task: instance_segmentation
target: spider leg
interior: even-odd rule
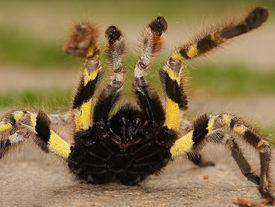
[[[74,114],[75,128],[76,132],[83,130],[88,130],[91,124],[92,98],[96,89],[96,87],[99,82],[101,78],[103,73],[101,70],[100,58],[98,42],[98,34],[97,27],[87,20],[79,24],[75,24],[71,31],[71,35],[68,41],[65,45],[65,52],[73,56],[86,58],[84,59],[82,74],[73,100],[73,107]]]
[[[34,129],[33,124],[34,126],[35,115],[24,110],[20,110],[16,111],[12,111],[7,113],[2,119],[0,123],[0,133],[1,137],[0,144],[0,159],[4,157],[5,153],[15,146],[16,146],[22,142],[30,136],[31,132],[30,128]]]
[[[43,151],[47,153],[50,151],[58,155],[63,158],[67,159],[69,156],[71,152],[71,145],[69,144],[65,141],[52,130],[50,128],[51,121],[45,113],[41,111],[39,111],[36,118],[35,128],[35,132],[36,132],[38,138],[36,139],[35,140],[38,145]]]
[[[228,114],[222,114],[219,116],[215,116],[211,117],[209,121],[208,130],[210,131],[214,130],[216,126],[215,126],[217,122],[224,124],[234,132],[241,136],[244,140],[258,151],[260,156],[260,171],[259,192],[261,193],[262,197],[267,199],[270,204],[275,203],[275,198],[270,194],[269,187],[269,177],[271,153],[271,148],[269,144],[265,139],[265,138],[255,132],[243,123],[243,121],[239,118],[235,116]]]
[[[94,108],[93,120],[95,125],[106,126],[108,121],[110,111],[111,111],[117,101],[120,97],[122,93],[123,87],[123,80],[124,68],[122,62],[124,50],[124,39],[121,32],[115,26],[111,26],[106,30],[105,34],[108,41],[108,47],[107,51],[109,58],[111,62],[112,70],[112,77],[110,83],[108,83],[104,90],[101,93],[98,101]]]
[[[145,29],[144,33],[142,49],[142,53],[135,67],[134,73],[135,81],[133,85],[136,95],[137,95],[138,103],[140,107],[144,113],[147,119],[149,125],[154,126],[162,126],[165,120],[164,112],[162,104],[158,95],[154,90],[144,78],[150,65],[152,59],[154,55],[160,48],[162,44],[161,37],[162,33],[166,31],[167,27],[167,24],[163,16],[159,16],[148,25]]]
[[[221,25],[217,25],[217,28],[213,27],[211,28],[205,33],[201,35],[197,35],[194,39],[179,47],[176,51],[172,56],[172,59],[176,61],[182,61],[199,57],[200,56],[206,55],[214,49],[231,39],[238,36],[251,31],[259,27],[267,20],[268,16],[268,9],[261,7],[256,7],[253,11],[248,14],[245,18],[238,21],[229,21],[226,23]]]
[[[221,130],[217,130],[212,133],[209,134],[209,137],[215,142],[224,144],[231,152],[231,154],[233,158],[236,162],[242,173],[247,179],[254,183],[258,185],[260,184],[260,178],[252,172],[251,167],[244,155],[241,148],[239,146],[235,140],[235,138]]]
[[[167,63],[163,70],[160,71],[161,82],[162,82],[164,90],[166,94],[166,102],[165,121],[164,125],[165,125],[170,129],[174,129],[172,130],[178,131],[180,127],[180,121],[182,116],[182,112],[187,110],[187,107],[188,103],[186,94],[185,94],[183,86],[184,86],[184,78],[181,76],[180,71],[181,73],[183,67],[182,66],[181,61],[174,60],[172,56]]]
[[[203,146],[205,142],[209,141],[213,141],[225,144],[231,151],[232,155],[239,167],[242,173],[251,181],[259,185],[259,190],[263,198],[266,198],[270,204],[275,202],[274,197],[270,194],[269,187],[269,169],[271,153],[271,148],[267,141],[260,135],[245,125],[241,119],[235,116],[225,113],[225,114],[209,116],[205,114],[201,116],[194,121],[193,130],[187,134],[176,141],[172,147],[170,151],[173,157],[177,156],[186,152],[194,151],[195,153],[200,150]],[[259,177],[251,172],[250,165],[244,156],[241,150],[235,141],[235,139],[222,131],[224,127],[234,133],[238,134],[245,141],[258,151],[260,156],[260,175]]]
[[[178,131],[180,127],[180,121],[183,113],[187,108],[187,97],[184,90],[184,83],[182,63],[188,60],[209,54],[214,49],[233,38],[257,28],[263,24],[268,19],[268,9],[261,7],[257,7],[244,18],[238,21],[230,22],[208,29],[208,31],[199,35],[195,35],[194,39],[181,46],[172,54],[165,67],[160,72],[161,78],[166,95],[165,125],[170,129]],[[201,162],[200,155],[193,155],[188,157],[196,164],[203,165]],[[185,144],[186,149],[192,145],[192,137],[189,132]],[[180,141],[183,142],[184,138]]]
[[[50,120],[45,113],[39,112],[37,115],[33,113],[23,110],[18,110],[6,114],[0,123],[1,134],[3,138],[0,142],[0,159],[4,157],[5,153],[13,147],[16,146],[30,137],[34,140],[34,141],[43,151],[47,153],[51,151],[60,156],[64,158],[68,157],[70,153],[70,145],[63,140],[54,132],[50,128]]]
[[[228,24],[224,24],[215,28],[211,28],[205,33],[201,35],[196,35],[195,39],[190,41],[183,45],[178,48],[172,55],[163,70],[161,70],[160,74],[162,78],[162,82],[167,96],[166,101],[166,120],[165,125],[177,131],[178,131],[180,123],[181,115],[181,111],[187,110],[187,98],[185,93],[183,89],[184,84],[184,80],[182,76],[182,62],[201,56],[206,55],[214,49],[221,45],[228,40],[250,31],[260,26],[267,20],[268,16],[268,11],[266,8],[256,7],[245,19],[238,21],[232,22],[228,22]]]
[[[203,161],[201,154],[198,152],[194,153],[196,152],[187,152],[186,154],[188,159],[194,163],[196,165],[200,167],[216,166],[215,165],[215,163],[210,161]]]

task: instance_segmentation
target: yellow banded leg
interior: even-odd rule
[[[12,128],[12,125],[11,124],[4,121],[1,121],[0,124],[0,133],[8,130]]]
[[[180,122],[182,114],[183,111],[187,110],[187,97],[184,91],[184,81],[182,77],[181,76],[182,65],[180,60],[175,60],[176,57],[171,57],[167,63],[163,70],[160,71],[160,75],[161,79],[166,95],[166,104],[165,117],[165,121],[164,125],[168,127],[170,129],[177,131],[179,130]]]
[[[48,146],[51,151],[60,156],[64,158],[68,158],[71,151],[70,149],[70,145],[57,135],[54,131],[50,130],[50,138],[48,142]]]
[[[83,65],[83,69],[82,73],[76,92],[73,103],[75,126],[76,131],[86,130],[90,127],[91,121],[92,101],[92,97],[94,94],[96,86],[100,79],[102,72],[101,73],[100,57],[98,43],[98,34],[99,32],[95,24],[93,24],[89,21],[82,21],[84,22],[74,24],[71,30],[71,34],[67,42],[64,47],[65,52],[73,56],[85,58]]]
[[[208,134],[207,126],[209,121],[209,117],[205,114],[196,119],[193,124],[193,130],[178,139],[171,148],[170,152],[173,158],[174,157],[190,152],[194,153],[198,153],[201,148],[203,147],[203,143],[204,143]]]
[[[181,155],[190,150],[194,143],[192,137],[193,139],[193,131],[190,132],[184,136],[178,139],[171,148],[170,151],[172,158],[177,156]]]
[[[29,112],[25,110],[16,110],[14,111],[8,112],[2,119],[0,123],[0,133],[3,132],[3,133],[12,129],[16,127],[14,126],[26,125],[32,127],[30,128],[34,128],[35,126],[35,122],[36,114]]]
[[[243,19],[236,20],[236,19],[232,20],[214,27],[209,28],[202,36],[195,35],[194,34],[195,38],[187,43],[179,47],[176,52],[171,57],[176,61],[181,61],[196,58],[196,57],[205,55],[228,40],[238,36],[245,33],[249,32],[254,29],[259,27],[267,20],[268,16],[268,9],[261,7],[257,7]]]
[[[179,129],[180,124],[181,114],[179,107],[180,106],[169,98],[166,98],[166,104],[165,117],[165,121],[164,125],[168,127],[170,129],[174,129],[172,130],[178,131]]]
[[[86,130],[90,127],[91,123],[92,101],[92,97],[94,94],[97,85],[102,75],[98,51],[93,48],[92,47],[87,55],[88,56],[92,56],[92,58],[87,58],[85,59],[83,71],[81,79],[78,87],[77,92],[74,98],[73,107],[75,115],[75,119],[76,131],[85,130]],[[97,53],[95,54],[92,53]]]
[[[262,136],[255,132],[243,123],[241,119],[233,115],[229,114],[220,114],[222,115],[212,117],[208,127],[209,129],[213,130],[212,133],[216,130],[225,126],[226,126],[234,132],[240,135],[243,140],[244,140],[258,151],[260,156],[260,166],[261,164],[260,171],[259,190],[263,197],[267,199],[270,204],[274,203],[275,201],[274,197],[270,194],[269,189],[269,181],[270,183],[269,174],[269,168],[271,156],[271,148],[268,142]]]
[[[6,152],[12,148],[14,146],[16,146],[33,135],[34,135],[34,130],[35,124],[34,124],[36,117],[36,115],[30,112],[23,110],[15,110],[17,111],[13,111],[9,112],[5,115],[0,123],[0,135],[2,138],[0,141],[0,159],[4,156]]]
[[[36,137],[35,141],[37,144],[43,151],[47,153],[50,151],[58,155],[63,158],[67,159],[69,157],[71,150],[71,146],[54,132],[54,131],[50,129],[50,120],[46,114],[40,111],[37,116],[36,119],[35,128],[35,132],[37,135],[37,139]]]

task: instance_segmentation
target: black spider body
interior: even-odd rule
[[[165,167],[171,158],[170,149],[177,137],[175,131],[166,129],[168,127],[159,127],[149,126],[142,113],[138,110],[133,109],[128,107],[118,111],[110,120],[108,124],[99,126],[94,125],[86,132],[78,132],[76,140],[77,140],[68,160],[68,165],[72,173],[76,175],[83,182],[98,184],[110,182],[119,182],[126,185],[137,185],[149,175],[157,173],[164,167]]]

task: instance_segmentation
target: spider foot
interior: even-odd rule
[[[205,161],[205,163],[202,159],[202,158],[200,154],[192,154],[188,153],[187,155],[189,160],[193,162],[196,165],[200,167],[201,167],[215,166],[215,163],[211,161]]]
[[[200,167],[204,167],[215,166],[215,163],[210,161],[206,161],[208,162],[202,162],[198,164],[196,164]]]
[[[259,186],[259,191],[261,194],[263,198],[263,203],[266,205],[275,205],[275,199],[267,190],[260,187]]]
[[[237,202],[233,202],[233,204],[238,205],[240,207],[262,207],[262,206],[261,204],[254,201],[250,202],[245,199],[240,198],[239,197]]]

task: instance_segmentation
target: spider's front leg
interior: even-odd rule
[[[144,78],[150,65],[152,59],[154,55],[158,52],[162,45],[162,33],[167,30],[167,23],[163,16],[159,16],[148,25],[145,29],[143,38],[142,53],[137,63],[136,64],[134,72],[135,82],[133,86],[138,99],[138,103],[140,107],[145,115],[149,125],[158,127],[162,126],[165,120],[165,116],[161,101],[158,95],[150,85]]]
[[[271,182],[269,176],[269,169],[271,150],[270,146],[264,138],[250,129],[237,117],[226,114],[221,114],[223,115],[210,117],[206,115],[201,116],[194,121],[192,130],[182,137],[177,140],[171,150],[172,157],[185,153],[197,152],[202,148],[205,141],[214,140],[217,142],[224,143],[231,150],[233,158],[234,158],[244,175],[251,181],[259,185],[259,191],[269,204],[275,204],[275,198],[271,195],[269,185]],[[268,10],[265,8],[257,7],[244,19],[235,23],[231,23],[220,28],[216,28],[200,38],[186,44],[182,46],[172,55],[172,59],[177,62],[198,57],[198,56],[206,54],[214,48],[230,39],[250,31],[262,25],[268,19]],[[261,171],[260,176],[258,176],[252,173],[250,165],[232,136],[230,136],[220,131],[223,126],[227,126],[232,131],[242,136],[244,140],[258,151],[260,156]],[[173,77],[175,76],[176,71],[170,75],[169,74],[170,67],[166,68],[168,76]]]
[[[124,69],[123,64],[124,42],[124,38],[120,30],[118,30],[115,26],[111,26],[105,31],[105,35],[108,41],[108,45],[107,54],[108,54],[112,69],[112,74],[111,81],[106,85],[104,90],[101,93],[98,101],[94,108],[93,118],[94,126],[98,127],[102,127],[103,130],[107,129],[108,120],[110,112],[122,94],[123,86],[123,81]]]
[[[83,23],[77,24],[72,28],[71,35],[68,41],[65,45],[65,52],[73,56],[85,58],[83,65],[82,73],[76,93],[73,100],[73,108],[75,128],[76,132],[88,130],[91,124],[92,100],[96,87],[100,80],[102,76],[103,72],[101,68],[99,49],[98,42],[98,31],[95,25],[94,25],[89,21],[84,21]]]
[[[161,73],[162,80],[167,95],[166,104],[166,124],[168,127],[178,131],[180,125],[181,111],[184,111],[187,107],[186,95],[184,95],[184,91],[182,87],[184,82],[181,77],[182,69],[182,62],[195,58],[206,55],[213,50],[229,40],[259,27],[268,19],[268,10],[262,7],[258,7],[249,13],[247,17],[238,21],[231,22],[213,27],[203,34],[195,36],[194,39],[181,46],[174,52]],[[187,151],[191,148],[193,144],[200,143],[201,138],[203,138],[206,134],[197,135],[200,137],[195,139],[196,133],[192,135],[192,133],[188,133],[182,138],[177,141],[172,149],[172,153],[176,154],[180,151]],[[201,162],[200,155],[190,156],[194,153],[188,152],[187,157],[191,159],[195,164],[198,163],[203,166]],[[194,128],[194,132],[202,130]]]
[[[98,32],[95,26],[88,21],[80,24],[76,24],[73,29],[69,40],[65,46],[65,52],[74,56],[81,57],[86,57],[81,78],[73,103],[75,126],[75,131],[86,130],[89,128],[91,119],[91,112],[92,98],[97,84],[100,79],[102,73],[99,58],[99,50],[97,44],[97,38]],[[41,112],[37,114],[32,113],[22,110],[10,112],[3,118],[0,124],[1,140],[1,147],[0,152],[2,158],[6,151],[23,141],[30,136],[34,137],[35,142],[40,146],[43,151],[47,152],[52,151],[64,158],[67,158],[71,152],[70,145],[64,141],[52,130],[50,128],[51,121],[45,113]],[[61,115],[55,116],[54,115],[50,117],[55,121],[59,122]]]

